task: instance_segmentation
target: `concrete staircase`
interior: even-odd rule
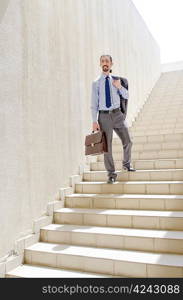
[[[39,242],[25,249],[25,264],[7,273],[5,277],[183,277],[183,71],[175,71],[173,72],[163,73],[130,130],[133,143],[132,150],[132,164],[138,170],[134,172],[121,171],[123,151],[119,138],[113,138],[113,155],[118,173],[117,181],[113,184],[106,184],[107,178],[102,155],[98,156],[97,162],[91,163],[91,170],[83,173],[83,180],[75,185],[75,193],[66,196],[65,207],[54,211],[54,223],[41,228],[40,238]]]

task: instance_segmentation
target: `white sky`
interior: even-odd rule
[[[132,0],[134,4],[143,18],[147,26],[160,47],[161,55],[161,63],[166,63],[170,62],[183,61],[183,0]]]

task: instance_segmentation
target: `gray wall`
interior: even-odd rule
[[[0,134],[1,138],[0,151],[0,256],[7,254],[13,247],[14,240],[32,231],[32,221],[45,213],[47,204],[53,197],[60,187],[69,186],[69,175],[78,174],[78,167],[84,160],[84,143],[85,135],[91,132],[92,120],[90,110],[91,82],[102,72],[99,66],[99,58],[101,54],[108,53],[112,55],[114,61],[113,74],[118,74],[128,78],[130,89],[130,100],[128,108],[128,120],[130,124],[142,106],[155,83],[160,75],[160,58],[159,47],[147,28],[138,12],[130,0],[12,0],[0,2],[1,17],[0,32]]]

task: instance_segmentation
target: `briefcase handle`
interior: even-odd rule
[[[94,131],[93,129],[92,133],[96,132]],[[97,127],[97,132],[99,130]]]

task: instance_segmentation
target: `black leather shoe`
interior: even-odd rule
[[[136,171],[136,169],[132,168],[134,167],[128,166],[123,166],[123,169],[129,171]]]
[[[107,183],[111,183],[110,184],[115,182],[116,180],[117,179],[113,177],[109,177],[107,181]]]

